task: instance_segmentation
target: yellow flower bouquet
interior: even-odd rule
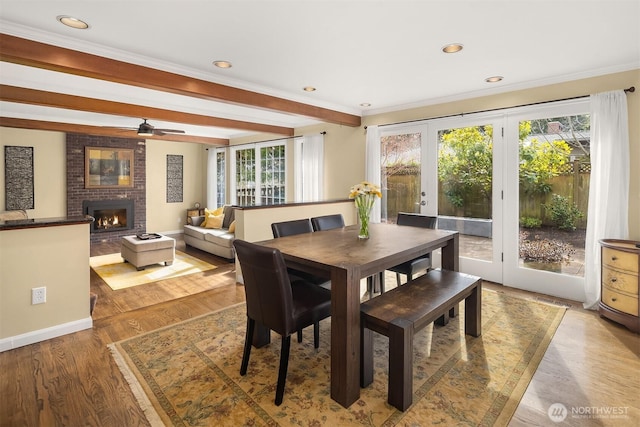
[[[350,191],[349,198],[354,200],[358,215],[360,225],[360,229],[358,237],[361,239],[365,239],[369,238],[369,224],[370,214],[374,204],[376,197],[381,198],[382,194],[379,186],[369,182],[364,181],[351,187]]]

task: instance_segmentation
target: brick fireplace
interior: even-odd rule
[[[119,241],[121,237],[138,233],[146,232],[146,149],[144,140],[67,133],[66,138],[67,176],[67,216],[88,215],[96,217],[96,222],[91,226],[90,243]],[[85,174],[85,146],[112,148],[129,148],[134,150],[134,187],[108,188],[85,188],[84,184]],[[129,213],[122,216],[122,209],[129,209]],[[90,208],[93,214],[89,213]]]

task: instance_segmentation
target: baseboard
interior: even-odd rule
[[[91,316],[86,318],[66,323],[50,327],[7,338],[0,339],[0,352],[2,352],[43,341],[83,330],[92,328],[93,325]]]

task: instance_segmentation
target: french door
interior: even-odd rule
[[[458,231],[460,246],[460,270],[502,284],[502,176],[501,172],[503,144],[501,116],[484,116],[435,120],[429,123],[428,143],[437,149],[437,153],[430,161],[431,179],[436,181],[438,228]]]
[[[502,182],[493,178],[501,157],[496,148],[496,139],[500,147],[502,135],[494,135],[494,128],[502,129],[491,119],[478,120],[441,120],[413,126],[386,127],[381,132],[381,181],[383,194],[382,211],[382,221],[394,223],[398,212],[409,212],[438,217],[438,228],[459,231],[460,235],[460,269],[471,274],[476,274],[488,280],[498,282],[502,281],[501,256],[501,208],[500,191],[494,188]],[[439,257],[434,258],[437,267]]]
[[[505,169],[504,272],[504,285],[578,301],[585,301],[584,280],[584,250],[588,204],[590,169],[590,121],[588,99],[529,108],[509,114],[506,122],[505,137],[507,141]]]
[[[409,211],[438,217],[438,228],[460,231],[460,270],[487,280],[527,290],[580,301],[584,300],[583,261],[589,178],[589,130],[588,101],[575,100],[451,118],[427,120],[418,124],[381,128],[381,154],[383,198],[382,221],[394,222],[397,211]]]

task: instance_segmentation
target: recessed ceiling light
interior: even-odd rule
[[[360,106],[363,107],[370,107],[371,105],[372,104],[368,103],[364,102],[366,103],[361,103]]]
[[[311,92],[316,91],[316,88],[311,86],[307,86],[303,87],[303,90],[307,92]]]
[[[213,62],[213,65],[219,68],[224,68],[224,69],[233,67],[232,66],[232,64],[228,61],[220,60],[218,60]]]
[[[504,77],[502,76],[493,76],[485,79],[485,82],[489,83],[493,83],[497,82],[502,81]]]
[[[79,19],[70,16],[62,15],[57,17],[57,20],[63,24],[69,27],[77,29],[86,29],[90,26],[87,23]]]
[[[442,51],[445,53],[456,53],[462,50],[463,49],[463,45],[459,43],[451,43],[453,44],[449,44],[442,47]]]

